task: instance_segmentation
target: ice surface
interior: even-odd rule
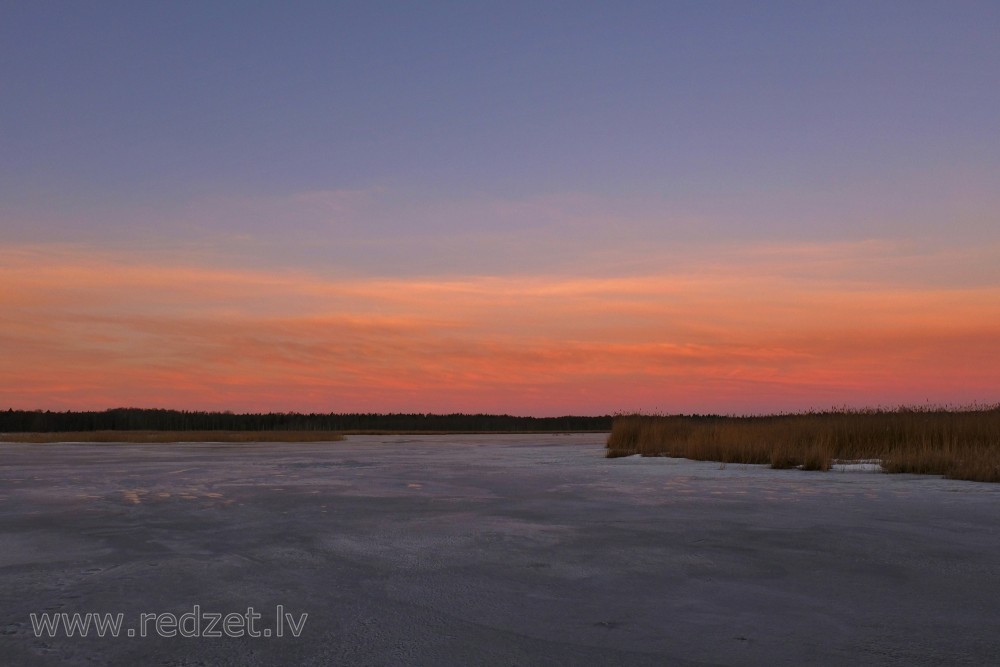
[[[18,665],[160,664],[443,665],[694,665],[992,664],[998,656],[997,621],[1000,617],[1000,485],[867,472],[875,462],[845,464],[833,472],[811,472],[661,458],[603,459],[603,434],[489,436],[356,436],[336,443],[133,445],[122,444],[0,445],[0,655]],[[48,610],[184,613],[195,604],[222,612],[276,607],[310,614],[299,639],[35,638],[28,614]]]

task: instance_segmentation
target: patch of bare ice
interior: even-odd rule
[[[836,459],[831,463],[831,470],[847,472],[882,472],[881,460],[876,459],[842,460]]]

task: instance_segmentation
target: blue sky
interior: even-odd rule
[[[0,76],[5,87],[1,198],[17,211],[150,207],[150,213],[208,197],[278,196],[307,191],[379,189],[412,202],[488,197],[514,200],[570,191],[615,200],[646,199],[684,211],[743,206],[758,235],[771,231],[755,214],[776,217],[775,200],[813,198],[820,207],[831,192],[860,196],[877,208],[933,199],[927,183],[939,183],[944,198],[955,188],[993,186],[998,173],[997,120],[1000,103],[1000,8],[994,3],[748,3],[706,2],[568,3],[232,3],[24,3],[8,5],[0,31]],[[794,233],[798,223],[774,220],[774,234]],[[858,222],[846,213],[842,229],[856,235]],[[877,178],[881,193],[865,192]]]

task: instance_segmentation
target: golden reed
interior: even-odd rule
[[[742,417],[708,416],[668,416],[633,414],[616,416],[607,443],[607,458],[639,454],[643,456],[669,456],[741,464],[767,464],[774,468],[800,467],[807,470],[828,470],[835,461],[878,460],[885,472],[942,475],[947,478],[1000,483],[1000,406],[960,409],[926,408],[869,409]]]

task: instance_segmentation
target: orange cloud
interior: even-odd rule
[[[653,275],[604,278],[465,276],[415,279],[323,276],[309,273],[223,269],[165,261],[151,263],[71,248],[15,248],[0,252],[0,376],[0,407],[74,409],[135,405],[207,409],[332,411],[497,411],[523,414],[598,413],[636,409],[739,412],[825,407],[836,404],[994,401],[1000,366],[994,343],[1000,339],[1000,288],[989,284],[943,288],[868,279],[858,267],[872,263],[879,248],[844,246],[731,253],[724,263],[701,262]],[[852,275],[840,275],[829,258],[839,256]],[[810,257],[825,259],[811,270]]]

